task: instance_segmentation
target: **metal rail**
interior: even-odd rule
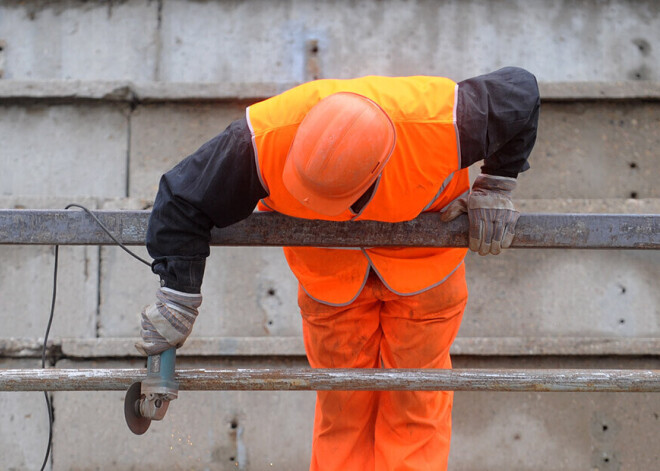
[[[470,391],[523,391],[660,392],[660,370],[528,370],[326,369],[181,369],[175,374],[182,390],[441,390]],[[310,246],[333,247],[394,246],[422,247],[427,246],[467,247],[467,217],[463,216],[449,223],[442,223],[435,214],[424,214],[411,221],[393,224],[372,221],[340,222],[295,219],[272,213],[255,213],[247,219],[229,227],[213,230],[211,244],[234,246]],[[512,247],[523,248],[660,249],[660,215],[552,214],[523,214],[520,218]],[[114,243],[85,212],[57,210],[0,210],[0,244],[43,245],[109,245]],[[131,384],[142,380],[147,372],[141,369],[31,369],[27,370],[0,370],[0,391],[73,391],[126,390]],[[96,215],[118,239],[127,245],[144,245],[149,211],[94,211]]]
[[[467,216],[462,216],[450,223],[442,223],[435,214],[426,213],[411,221],[392,224],[372,221],[332,222],[328,221],[296,219],[273,213],[254,213],[249,218],[226,228],[213,230],[211,245],[243,246],[308,246],[331,247],[406,246],[467,247]],[[556,214],[521,214],[512,247],[521,248],[630,249],[660,249],[660,215]],[[0,244],[50,245],[109,245],[114,243],[85,212],[73,210],[0,210]],[[126,245],[144,245],[149,211],[93,211],[95,215]]]
[[[660,392],[660,370],[520,370],[468,369],[446,370],[416,369],[179,369],[175,374],[182,390],[410,390],[426,391],[439,390],[471,391],[594,392]],[[80,391],[125,390],[133,383],[143,380],[146,374],[144,369],[19,369],[13,370],[0,370],[0,391]]]

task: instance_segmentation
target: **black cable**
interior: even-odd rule
[[[90,217],[92,217],[113,241],[126,252],[130,255],[143,263],[151,268],[151,263],[145,260],[137,255],[131,251],[122,243],[118,239],[112,235],[105,225],[87,208],[81,205],[72,203],[66,206],[65,209],[68,209],[72,207],[76,207],[81,209],[85,211]]]
[[[54,316],[55,305],[56,301],[58,267],[59,249],[59,245],[55,245],[54,263],[52,296],[51,307],[42,350],[42,358],[41,367],[45,370],[46,361],[47,343]],[[106,226],[87,208],[81,205],[72,203],[66,206],[65,209],[76,207],[81,209],[94,219],[109,237],[120,247],[131,256],[150,267],[151,264],[134,253],[110,233]],[[43,471],[47,465],[52,447],[53,423],[53,410],[51,401],[47,391],[43,391],[48,411],[49,423],[49,432],[47,449],[41,469]]]
[[[47,344],[49,334],[52,324],[56,299],[57,280],[58,268],[58,261],[59,245],[55,245],[53,284],[51,307],[44,340],[42,352],[42,360],[41,365],[42,369],[45,369]],[[53,410],[48,391],[44,391],[44,395],[48,411],[49,423],[49,428],[48,443],[46,453],[41,469],[43,471],[47,464],[52,444],[53,416]]]

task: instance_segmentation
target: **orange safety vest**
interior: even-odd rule
[[[299,218],[343,221],[354,220],[373,220],[387,222],[399,222],[413,219],[423,212],[438,211],[469,189],[468,170],[460,168],[460,153],[456,121],[456,83],[446,78],[422,76],[393,78],[389,77],[369,76],[350,80],[320,80],[304,84],[247,108],[246,115],[251,132],[257,166],[262,184],[268,193],[258,206],[260,210],[268,210]],[[396,130],[395,148],[380,177],[371,199],[358,215],[348,210],[338,216],[330,217],[316,213],[300,204],[285,188],[281,177],[288,151],[300,123],[310,108],[323,98],[339,91],[350,91],[367,97],[380,105],[392,119]],[[468,250],[461,248],[373,248],[339,249],[304,247],[285,247],[284,252],[290,267],[307,294],[318,301],[332,305],[348,305],[358,296],[372,267],[389,290],[404,295],[416,294],[439,284],[461,264]]]

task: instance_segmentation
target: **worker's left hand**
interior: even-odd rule
[[[483,255],[492,254],[496,255],[511,245],[515,232],[515,226],[520,214],[515,208],[511,199],[511,195],[516,186],[516,179],[513,178],[481,174],[475,181],[470,192],[449,204],[441,213],[441,220],[446,222],[454,219],[463,213],[468,213],[469,221],[469,249]]]

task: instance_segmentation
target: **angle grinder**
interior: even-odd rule
[[[159,354],[149,356],[147,362],[147,378],[141,382],[133,383],[127,391],[124,403],[125,420],[130,430],[135,434],[140,435],[145,433],[149,427],[152,420],[162,420],[166,413],[170,402],[178,397],[179,384],[174,379],[176,348],[171,348]]]

